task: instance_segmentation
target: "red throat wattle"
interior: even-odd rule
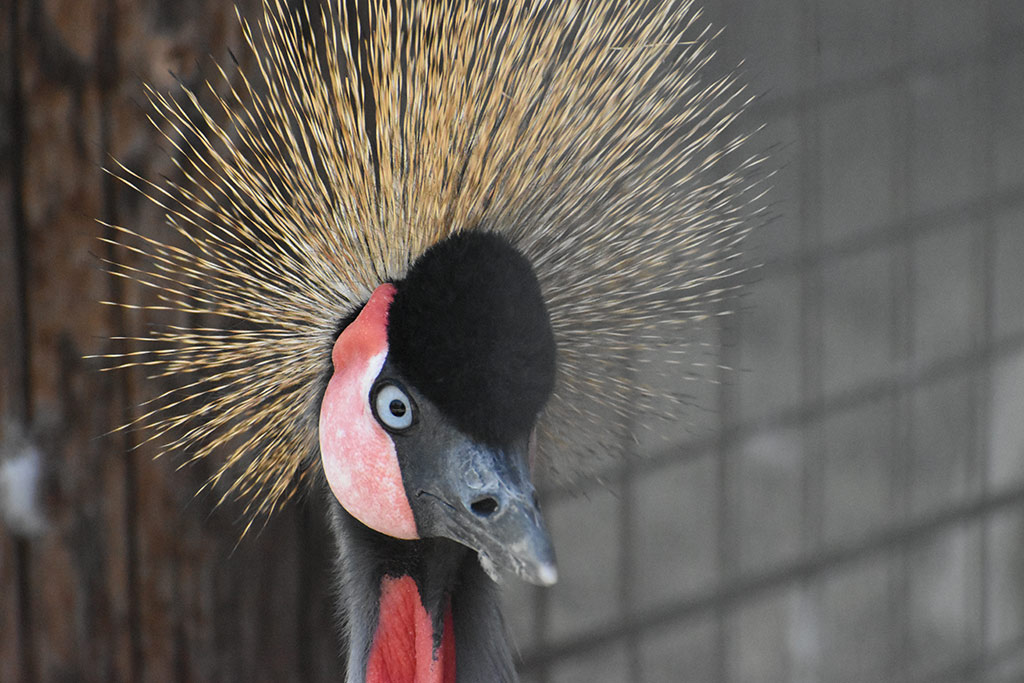
[[[415,581],[409,575],[398,578],[384,577],[381,586],[379,621],[368,659],[366,675],[366,683],[455,683],[455,649],[453,623],[450,605],[444,606],[443,630],[439,647],[434,648],[433,623],[423,604]]]
[[[370,390],[388,354],[387,331],[388,310],[395,293],[394,285],[384,283],[377,288],[355,320],[344,329],[335,344],[332,354],[334,372],[323,398],[319,424],[321,457],[326,477],[332,491],[344,509],[368,527],[394,538],[413,539],[418,537],[412,511],[405,492],[394,443],[372,415],[369,399]]]

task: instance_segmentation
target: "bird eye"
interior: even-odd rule
[[[386,383],[379,387],[373,400],[373,406],[376,418],[388,429],[399,431],[409,428],[413,423],[414,414],[412,400],[403,390],[394,384]]]

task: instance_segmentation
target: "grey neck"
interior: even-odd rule
[[[474,551],[447,539],[403,541],[379,534],[357,521],[329,495],[333,533],[337,543],[335,584],[342,630],[346,639],[347,683],[365,683],[365,672],[378,621],[381,583],[384,577],[410,576],[416,581],[426,610],[438,629],[443,622],[444,608],[450,598],[454,627],[456,662],[456,682],[461,683],[488,681],[511,683],[518,680],[501,612],[500,595],[496,585],[483,570]]]

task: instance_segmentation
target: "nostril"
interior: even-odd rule
[[[472,502],[470,507],[474,514],[483,518],[488,518],[497,512],[499,508],[499,502],[492,497],[482,497]]]

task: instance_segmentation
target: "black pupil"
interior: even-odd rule
[[[405,403],[398,399],[395,399],[390,402],[389,407],[390,412],[396,417],[401,417],[405,415],[407,409]]]

